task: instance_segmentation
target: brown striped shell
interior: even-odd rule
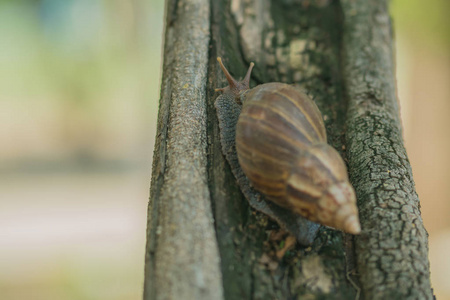
[[[231,86],[221,89],[224,93],[233,93],[237,102],[243,102],[236,129],[236,149],[240,165],[245,174],[256,189],[265,194],[267,198],[279,205],[288,208],[312,221],[357,235],[360,230],[355,193],[348,179],[346,167],[342,159],[336,150],[327,144],[326,132],[321,114],[314,102],[298,88],[284,83],[267,83],[248,90],[252,64],[244,80],[240,82],[234,80],[218,59]]]

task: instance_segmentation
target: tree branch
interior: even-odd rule
[[[403,143],[395,85],[395,81],[391,27],[387,4],[380,1],[348,1],[343,1],[344,21],[344,73],[349,104],[347,116],[347,129],[346,138],[348,149],[347,154],[352,182],[356,189],[362,225],[364,232],[356,240],[359,273],[365,296],[369,299],[432,299],[432,290],[430,289],[427,234],[420,215],[420,204],[415,189],[411,169]]]
[[[166,14],[164,60],[157,139],[155,146],[147,237],[145,285],[144,299],[297,299],[302,298],[353,299],[360,296],[366,299],[431,299],[427,245],[427,235],[422,223],[410,167],[402,141],[398,106],[396,101],[391,29],[386,1],[372,0],[351,1],[311,0],[249,1],[167,0]],[[358,238],[322,227],[311,247],[284,248],[290,241],[267,216],[252,210],[244,198],[221,151],[218,122],[214,106],[215,88],[224,86],[225,81],[216,61],[216,56],[221,56],[235,78],[244,75],[250,61],[256,62],[251,85],[274,81],[299,84],[311,95],[323,114],[329,141],[348,161],[350,177],[357,193],[363,232]]]
[[[168,1],[166,8],[165,47],[160,106],[158,120],[157,139],[155,147],[150,202],[148,212],[148,223],[144,299],[221,299],[223,295],[217,242],[214,230],[207,174],[206,103],[205,93],[209,38],[209,2],[202,0],[190,0],[188,1]]]

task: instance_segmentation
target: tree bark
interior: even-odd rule
[[[410,166],[403,144],[395,86],[392,31],[386,2],[377,0],[352,1],[312,0],[257,1],[253,0],[166,0],[164,61],[157,138],[155,146],[148,218],[144,299],[419,299],[433,299],[429,276],[427,235],[422,222]],[[242,195],[221,151],[218,123],[214,106],[214,88],[224,86],[225,82],[216,61],[220,55],[235,78],[242,76],[251,61],[256,62],[251,85],[275,81],[300,84],[313,98],[323,114],[330,144],[339,150],[348,163],[350,178],[356,190],[363,232],[356,237],[323,227],[311,247],[298,246],[284,253],[284,244],[290,241],[278,232],[276,224],[260,213],[252,210]]]

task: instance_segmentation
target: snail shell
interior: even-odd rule
[[[236,148],[239,164],[255,189],[261,192],[270,200],[280,206],[287,208],[309,220],[354,234],[359,234],[360,228],[355,193],[349,181],[345,164],[336,150],[327,144],[326,132],[321,114],[314,102],[297,87],[281,83],[268,83],[249,89],[250,74],[254,64],[251,64],[243,81],[237,81],[231,76],[218,57],[219,63],[229,82],[229,86],[218,90],[223,92],[222,96],[234,98],[237,103],[242,103],[242,108],[236,127]]]

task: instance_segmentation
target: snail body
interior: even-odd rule
[[[358,234],[360,230],[355,193],[349,181],[345,164],[337,151],[328,144],[325,128],[320,111],[312,100],[299,89],[294,86],[282,83],[268,83],[249,89],[249,83],[253,62],[243,81],[237,81],[231,76],[218,58],[219,63],[229,82],[229,86],[218,90],[222,91],[221,100],[232,100],[242,106],[235,129],[235,146],[240,167],[254,188],[275,204],[309,220],[353,234]]]

